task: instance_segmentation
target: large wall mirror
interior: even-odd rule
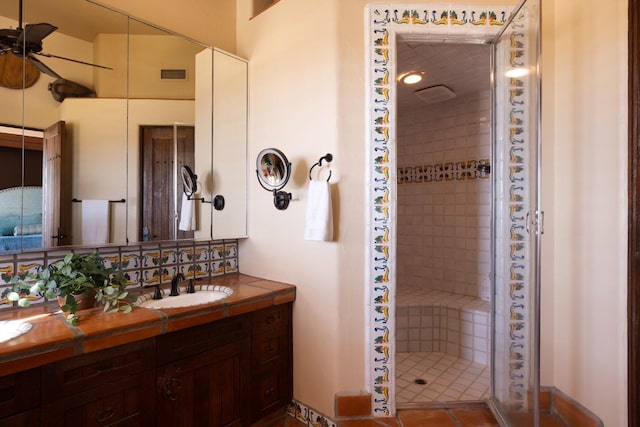
[[[19,21],[19,0],[10,0],[0,3],[0,29],[23,29],[23,56],[42,28],[29,28],[30,23],[48,23],[57,28],[42,38],[42,53],[65,57],[74,61],[32,54],[37,60],[25,61],[9,52],[0,56],[0,195],[0,254],[60,246],[120,244],[159,240],[229,238],[246,237],[246,192],[247,65],[246,61],[85,0],[23,0],[22,25]],[[198,180],[198,193],[187,199],[179,173],[182,166],[190,166]],[[211,202],[218,194],[225,198],[224,210],[215,210]],[[5,51],[8,38],[5,30]]]

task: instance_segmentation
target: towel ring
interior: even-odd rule
[[[312,166],[309,171],[309,179],[312,180],[312,170],[317,166],[321,167],[322,166],[322,162],[324,159],[327,163],[332,162],[333,158],[332,154],[328,153],[326,155],[320,158],[318,162],[313,165]],[[329,182],[332,172],[333,171],[329,170],[329,175],[326,181]]]

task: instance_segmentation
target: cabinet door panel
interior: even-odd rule
[[[158,369],[157,422],[158,426],[205,426],[216,427],[242,425],[247,425],[249,421],[249,395],[246,389],[250,364],[250,342],[248,338],[204,353],[172,363]]]
[[[45,405],[42,409],[42,426],[81,426],[85,427],[104,426],[145,426],[152,425],[154,417],[153,392],[149,393],[153,386],[153,372],[148,372],[143,375],[130,377],[115,383],[103,384],[101,388],[95,388],[86,392],[68,396]]]
[[[0,427],[31,427],[40,425],[40,411],[38,408],[25,412],[20,413],[9,417],[0,419]]]
[[[38,407],[40,403],[38,390],[40,389],[40,369],[34,369],[17,373],[0,378],[0,419],[29,409]]]

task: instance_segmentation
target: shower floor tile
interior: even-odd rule
[[[489,398],[489,370],[488,366],[452,356],[445,353],[430,352],[426,353],[396,353],[396,400],[397,404],[408,403],[441,402],[469,400],[483,400]],[[424,380],[427,384],[419,384],[415,380]]]

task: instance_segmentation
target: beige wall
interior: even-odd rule
[[[555,229],[553,241],[546,243],[554,249],[554,272],[552,278],[554,293],[554,385],[599,415],[607,426],[626,426],[626,362],[627,330],[626,326],[627,142],[627,0],[592,0],[580,2],[580,7],[570,0],[556,1],[552,6],[555,19],[554,37],[555,59],[553,71],[545,80],[553,80],[554,92],[543,104],[554,110],[553,136],[545,143],[554,156],[553,183],[553,209],[550,213]],[[597,24],[593,19],[593,10],[606,10],[607,16],[615,17],[616,24]]]
[[[232,53],[236,52],[236,9],[234,1],[224,0],[184,0],[178,3],[165,1],[161,2],[150,0],[137,1],[123,0],[99,0],[100,3],[124,12],[128,14],[203,43],[214,46]]]
[[[315,2],[312,14],[305,2],[283,1],[250,21],[252,1],[238,2],[238,54],[249,59],[250,99],[249,166],[253,172],[258,151],[272,147],[282,149],[293,165],[293,176],[286,189],[297,197],[284,212],[273,207],[273,196],[260,187],[254,174],[249,182],[249,239],[240,243],[241,271],[296,284],[298,289],[294,312],[294,397],[328,415],[333,415],[333,393],[340,390],[358,390],[364,388],[364,292],[363,288],[364,254],[364,204],[363,146],[362,132],[348,142],[341,140],[346,136],[340,130],[338,106],[340,99],[338,45],[337,1],[325,0]],[[303,237],[309,167],[328,151],[334,155],[332,180],[337,228],[337,243],[304,241]],[[356,126],[362,124],[363,118],[360,110],[355,112]],[[362,72],[354,75],[356,84],[362,84]],[[356,21],[361,26],[362,13],[358,13]],[[287,31],[273,31],[274,28],[287,28]],[[350,203],[342,202],[344,196]]]

